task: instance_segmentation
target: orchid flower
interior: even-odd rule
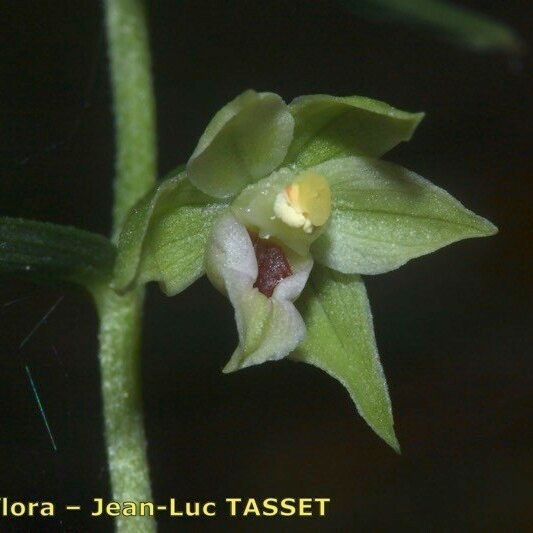
[[[405,168],[378,159],[397,144],[409,140],[424,114],[404,112],[370,98],[317,95],[296,98],[289,106],[277,94],[246,91],[217,112],[207,127],[185,168],[173,173],[133,209],[123,227],[115,273],[115,289],[124,292],[139,282],[157,280],[168,295],[178,294],[206,272],[214,286],[228,296],[235,310],[239,344],[223,371],[229,372],[286,357],[318,366],[345,386],[363,419],[389,444],[398,451],[388,390],[376,347],[370,308],[361,274],[372,275],[392,271],[410,260],[462,239],[493,235],[497,230],[490,222],[470,211],[445,191]]]

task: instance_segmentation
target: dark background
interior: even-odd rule
[[[264,365],[224,377],[219,371],[237,343],[231,305],[204,280],[170,300],[151,285],[146,304],[143,373],[149,452],[156,499],[220,499],[230,496],[325,496],[333,499],[326,519],[251,520],[231,524],[232,530],[343,531],[524,531],[533,529],[532,386],[530,315],[531,137],[531,60],[469,53],[429,34],[400,27],[360,21],[334,1],[170,1],[152,2],[150,18],[158,118],[160,174],[187,160],[211,114],[247,87],[279,93],[287,100],[304,93],[363,94],[428,115],[411,142],[395,149],[387,157],[426,176],[501,228],[497,237],[465,241],[415,261],[390,274],[367,278],[378,343],[392,398],[402,456],[395,455],[360,419],[342,387],[316,369],[288,362]],[[0,190],[1,214],[69,224],[102,233],[109,231],[113,166],[113,130],[100,2],[12,2],[2,5],[0,110],[2,163]],[[0,286],[0,494],[14,499],[80,503],[109,496],[99,393],[95,314],[85,293],[14,282]],[[70,513],[52,521],[0,522],[1,531],[110,531],[113,524]],[[513,25],[525,37],[533,14],[522,0],[467,3]],[[42,398],[58,448],[55,453],[42,421],[23,366],[28,364]],[[160,519],[161,531],[223,529],[222,521],[167,521]],[[20,349],[20,344],[60,296],[61,303]]]

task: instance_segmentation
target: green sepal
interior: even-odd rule
[[[311,364],[323,370],[342,384],[348,391],[359,413],[376,433],[395,450],[399,453],[400,448],[394,431],[392,409],[385,377],[380,362],[375,339],[371,312],[364,284],[359,276],[341,274],[315,264],[307,285],[296,304],[306,324],[307,334],[305,339],[290,357],[294,360]]]
[[[201,276],[204,272],[204,256],[207,239],[216,216],[227,207],[227,203],[215,199],[206,195],[194,187],[187,178],[186,172],[164,181],[138,203],[132,210],[127,218],[120,236],[113,285],[118,292],[124,292],[137,284],[152,281],[159,282],[164,292],[169,295],[174,295],[183,290]]]
[[[0,274],[1,278],[18,277],[28,278],[36,281],[53,283],[68,282],[78,284],[89,288],[110,278],[112,273],[116,250],[112,243],[103,236],[67,226],[6,217],[0,217]]]
[[[213,118],[207,127],[187,165],[187,172],[192,183],[205,193],[218,198],[232,197],[248,185],[269,174],[280,165],[285,157],[293,134],[294,120],[285,103],[278,95],[271,93],[260,93],[248,90],[223,107]]]
[[[352,157],[329,161],[318,166],[313,170],[326,176],[331,187],[332,201],[332,215],[322,234],[311,246],[311,253],[316,261],[344,273],[379,274],[395,269],[412,259],[432,252],[446,245],[467,238],[490,236],[497,232],[497,228],[490,222],[467,209],[447,192],[416,174],[400,166],[371,158]]]
[[[295,98],[288,107],[296,120],[293,140],[284,164],[294,163],[301,168],[313,166],[329,159],[354,155],[380,157],[402,141],[408,141],[423,117],[424,113],[411,113],[399,110],[383,102],[360,96],[341,97],[325,95],[310,95]]]

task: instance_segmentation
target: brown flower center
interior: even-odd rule
[[[256,232],[248,231],[253,244],[258,266],[258,276],[254,286],[262,293],[270,298],[276,286],[285,278],[289,276],[293,273],[289,263],[282,249],[277,245],[268,240],[260,238]]]

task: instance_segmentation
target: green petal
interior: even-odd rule
[[[285,157],[293,134],[294,120],[286,105],[278,95],[271,93],[257,93],[250,90],[242,94],[219,111],[208,125],[187,165],[187,169],[191,183],[207,194],[220,198],[231,197],[248,185],[267,175],[280,165]]]
[[[241,223],[260,234],[264,238],[271,238],[280,241],[297,253],[303,256],[309,255],[310,244],[319,237],[322,228],[317,228],[310,234],[304,232],[302,228],[294,228],[289,226],[274,215],[274,204],[277,194],[295,179],[298,172],[293,168],[285,167],[273,173],[269,177],[247,187],[234,201],[231,207],[234,214]]]
[[[375,340],[371,312],[364,284],[358,275],[346,275],[315,265],[307,286],[297,304],[306,324],[307,334],[306,338],[290,358],[311,364],[323,370],[336,379],[347,389],[360,414],[375,432],[399,453],[399,445],[394,432],[392,411],[386,382],[380,362]]]
[[[163,290],[170,295],[180,292],[201,276],[204,272],[204,256],[207,239],[216,216],[228,207],[226,203],[215,200],[197,190],[188,180],[184,172],[175,177],[164,181],[156,189],[141,200],[130,213],[124,225],[118,244],[118,255],[115,267],[114,286],[118,291],[123,292],[136,284],[151,281],[160,281]]]
[[[328,161],[314,169],[328,178],[332,195],[332,214],[329,222],[323,233],[313,244],[311,250],[313,256],[318,262],[345,273],[376,274],[383,273],[399,267],[411,259],[434,251],[453,242],[468,238],[489,236],[497,233],[497,228],[487,220],[471,212],[449,194],[413,172],[394,164],[368,158],[353,157]]]
[[[294,163],[303,168],[318,164],[329,159],[353,155],[361,155],[373,157],[379,157],[401,142],[409,140],[424,115],[423,113],[411,113],[399,110],[383,102],[360,96],[342,97],[323,95],[312,95],[296,98],[289,106],[295,120],[294,139],[290,147],[285,163]]]

